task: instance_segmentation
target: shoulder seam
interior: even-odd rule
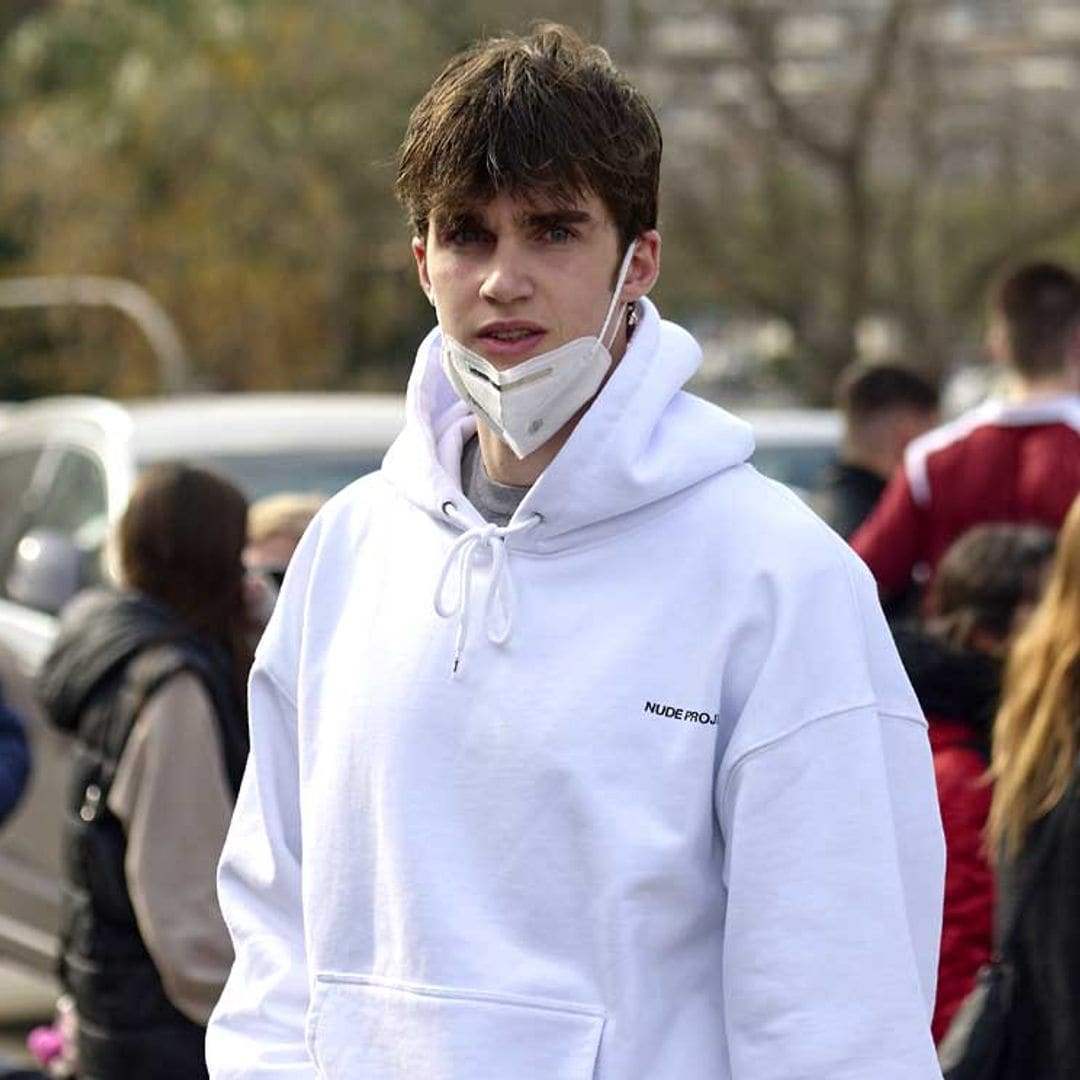
[[[910,715],[880,710],[874,698],[866,702],[843,707],[827,713],[807,718],[784,731],[743,751],[728,769],[723,789],[717,804],[726,808],[730,789],[737,772],[751,760],[766,753],[812,725],[854,713],[862,712],[869,709],[874,710],[879,719],[907,722],[925,728],[926,724],[925,719]]]

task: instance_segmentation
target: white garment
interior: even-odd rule
[[[485,525],[459,491],[459,462],[472,422],[441,371],[437,334],[423,343],[410,385],[408,424],[377,475],[360,480],[328,504],[305,536],[258,656],[251,691],[253,749],[219,873],[220,898],[238,958],[207,1035],[211,1077],[222,1080],[752,1080],[928,1080],[940,1077],[930,1035],[942,897],[943,847],[925,724],[897,659],[865,567],[791,494],[745,465],[753,440],[746,424],[679,390],[701,359],[694,340],[647,304],[624,359],[504,531]]]

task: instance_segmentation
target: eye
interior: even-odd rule
[[[450,232],[447,238],[448,243],[459,246],[464,246],[473,245],[481,242],[483,238],[482,232],[477,228],[470,226],[464,226]]]
[[[558,244],[562,244],[571,240],[575,235],[571,229],[564,225],[554,225],[547,228],[544,233],[544,239],[551,243]]]

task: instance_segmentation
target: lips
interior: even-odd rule
[[[476,337],[481,352],[493,358],[514,359],[523,357],[535,351],[546,332],[544,328],[534,323],[514,320],[489,323],[479,330]]]
[[[526,330],[516,330],[512,331],[491,331],[484,335],[501,341],[518,341],[533,335],[534,331]]]

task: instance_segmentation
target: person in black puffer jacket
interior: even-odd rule
[[[65,821],[61,982],[76,1004],[80,1080],[193,1080],[206,1075],[203,1046],[205,1024],[227,975],[233,955],[215,895],[215,869],[247,757],[247,737],[243,693],[250,660],[242,587],[241,553],[245,540],[246,500],[230,483],[210,473],[180,464],[150,468],[138,481],[116,537],[125,590],[84,594],[69,606],[41,676],[39,694],[53,725],[76,736],[74,764]]]

